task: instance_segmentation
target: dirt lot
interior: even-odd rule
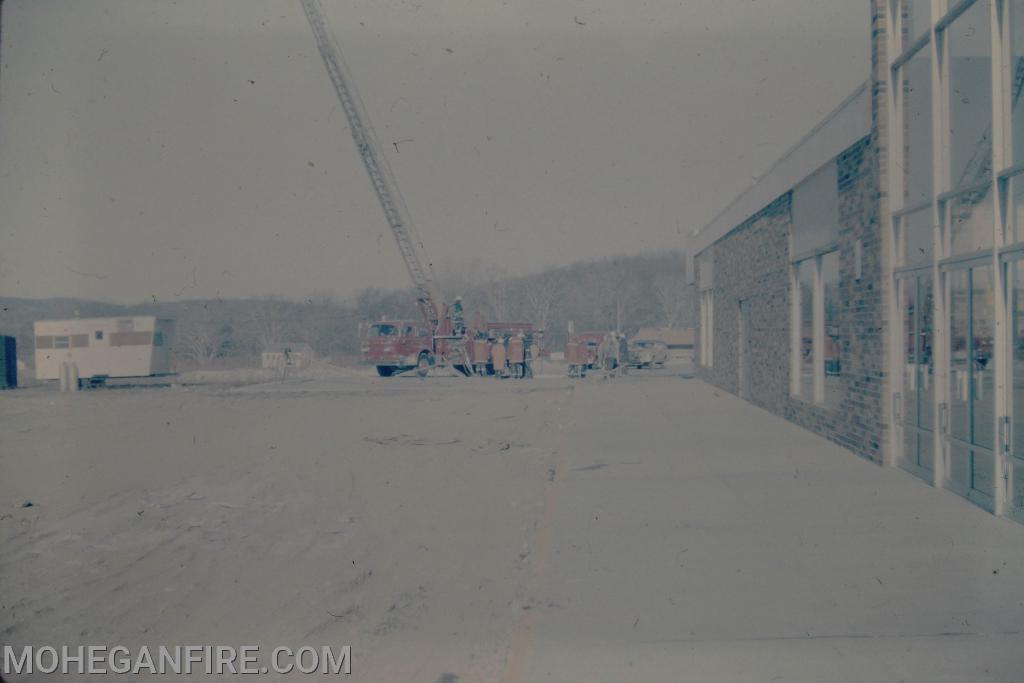
[[[560,681],[691,680],[844,680],[1007,680],[1023,661],[1019,625],[1024,612],[1024,529],[896,472],[875,467],[786,423],[672,370],[614,380],[379,379],[357,374],[243,386],[219,385],[105,390],[66,395],[40,388],[0,395],[0,643],[25,644],[161,644],[352,645],[354,681]]]

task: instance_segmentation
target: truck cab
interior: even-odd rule
[[[388,377],[410,369],[424,363],[431,363],[433,359],[433,348],[434,342],[431,330],[421,321],[399,320],[401,321],[378,321],[369,326],[362,344],[363,363],[374,366],[381,377]]]

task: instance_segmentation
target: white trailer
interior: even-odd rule
[[[35,362],[35,377],[41,380],[59,379],[63,362],[72,362],[77,366],[79,377],[83,379],[98,377],[143,377],[171,373],[170,346],[173,340],[174,321],[153,316],[126,316],[111,318],[82,318],[67,320],[43,320],[34,322]]]

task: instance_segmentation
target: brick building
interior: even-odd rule
[[[951,489],[994,513],[1024,519],[1024,0],[868,0],[871,4],[871,70],[865,83],[694,237],[698,373],[703,379],[807,428],[876,463],[901,467],[935,485]]]

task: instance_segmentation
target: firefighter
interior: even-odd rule
[[[466,330],[466,325],[464,315],[464,310],[462,298],[461,296],[457,296],[454,301],[452,306],[453,328],[453,334],[456,336],[461,336],[465,334]]]
[[[525,343],[525,337],[522,330],[517,330],[515,336],[510,337],[508,341],[508,361],[512,377],[516,379],[522,379],[525,375],[526,350]]]
[[[621,374],[626,374],[628,370],[630,363],[628,342],[626,335],[622,333],[618,333],[618,364],[621,369]]]
[[[602,366],[604,371],[604,378],[613,377],[618,364],[618,346],[615,333],[611,332],[606,335],[599,349],[599,357],[603,356]]]
[[[608,360],[607,356],[608,348],[608,337],[606,334],[597,346],[597,365],[605,377],[607,374],[607,364]]]
[[[524,377],[528,379],[533,379],[533,370],[532,366],[535,356],[539,351],[539,332],[536,339],[534,335],[531,331],[525,335]]]

